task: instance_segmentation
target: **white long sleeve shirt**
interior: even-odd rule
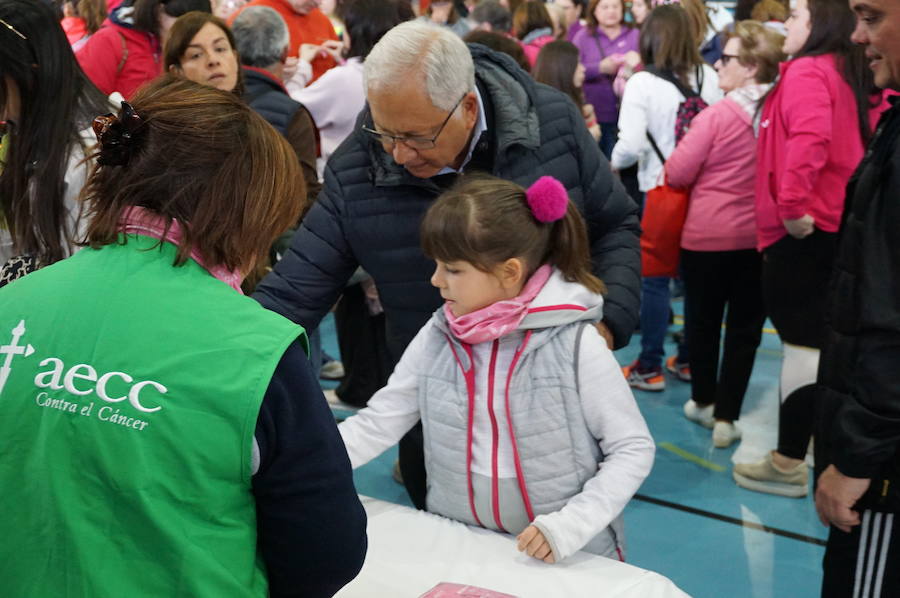
[[[678,108],[685,98],[674,84],[648,72],[642,71],[633,75],[627,82],[621,104],[618,123],[618,140],[613,150],[610,161],[613,168],[619,170],[638,163],[638,184],[641,191],[646,192],[661,183],[659,179],[663,166],[647,138],[647,131],[653,136],[660,150],[667,159],[675,148],[675,127]],[[723,93],[718,86],[717,72],[705,64],[701,66],[703,79],[700,95],[709,106],[723,98]],[[696,77],[691,73],[691,87],[697,89]]]

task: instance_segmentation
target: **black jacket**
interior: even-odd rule
[[[393,161],[375,141],[358,128],[331,157],[325,171],[325,187],[293,239],[290,250],[262,282],[253,296],[263,305],[308,328],[315,328],[337,299],[343,287],[359,264],[374,277],[386,315],[388,345],[395,361],[442,300],[429,280],[435,265],[422,254],[419,241],[419,224],[426,210],[451,181],[453,174],[419,180]],[[627,344],[638,318],[640,277],[639,228],[637,208],[616,178],[585,127],[583,117],[568,97],[549,86],[537,84],[508,57],[478,45],[469,45],[475,64],[477,86],[484,102],[489,134],[480,142],[466,171],[488,170],[495,175],[528,186],[542,175],[552,175],[562,182],[587,221],[594,270],[610,289],[603,315],[619,346]]]
[[[272,76],[257,69],[242,67],[245,90],[243,96],[244,101],[284,136],[287,136],[288,127],[295,115],[303,105],[289,97],[281,83]]]
[[[818,411],[816,437],[816,465],[819,472],[832,463],[846,476],[873,479],[872,485],[861,506],[900,511],[900,315],[900,107],[893,97],[894,106],[884,114],[863,161],[850,181],[826,312],[827,334],[820,361]]]

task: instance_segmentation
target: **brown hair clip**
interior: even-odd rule
[[[144,129],[144,121],[127,101],[122,101],[118,116],[109,113],[95,118],[92,125],[101,147],[98,163],[104,166],[123,166],[127,164],[135,150],[139,147]]]

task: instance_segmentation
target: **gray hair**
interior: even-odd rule
[[[383,36],[373,48],[364,63],[364,77],[367,93],[390,87],[411,76],[420,75],[432,105],[440,110],[451,110],[463,95],[475,89],[474,64],[468,48],[458,35],[447,28],[420,21],[409,21],[396,26]]]
[[[485,23],[489,23],[493,31],[507,33],[511,31],[512,21],[510,11],[504,7],[496,0],[481,0],[473,10],[470,15],[470,19],[478,24]]]
[[[278,12],[271,8],[263,6],[250,6],[241,11],[235,19],[231,27],[235,39],[236,49],[243,65],[262,68],[281,62],[285,49],[289,43],[289,34],[285,21]]]

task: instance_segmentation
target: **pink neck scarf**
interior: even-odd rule
[[[153,212],[138,206],[132,206],[124,211],[119,223],[119,231],[128,234],[135,234],[148,236],[178,245],[182,239],[182,232],[181,227],[177,220],[173,220],[167,232],[165,220]],[[190,257],[217,279],[226,284],[241,294],[244,294],[240,287],[243,277],[238,271],[233,271],[221,266],[208,267],[200,253],[196,249],[192,249]]]
[[[454,316],[448,305],[444,304],[444,312],[453,336],[466,343],[475,344],[495,340],[516,330],[526,315],[531,303],[550,278],[552,271],[551,266],[544,264],[529,279],[518,296],[511,299],[502,300],[475,311],[459,317]]]

